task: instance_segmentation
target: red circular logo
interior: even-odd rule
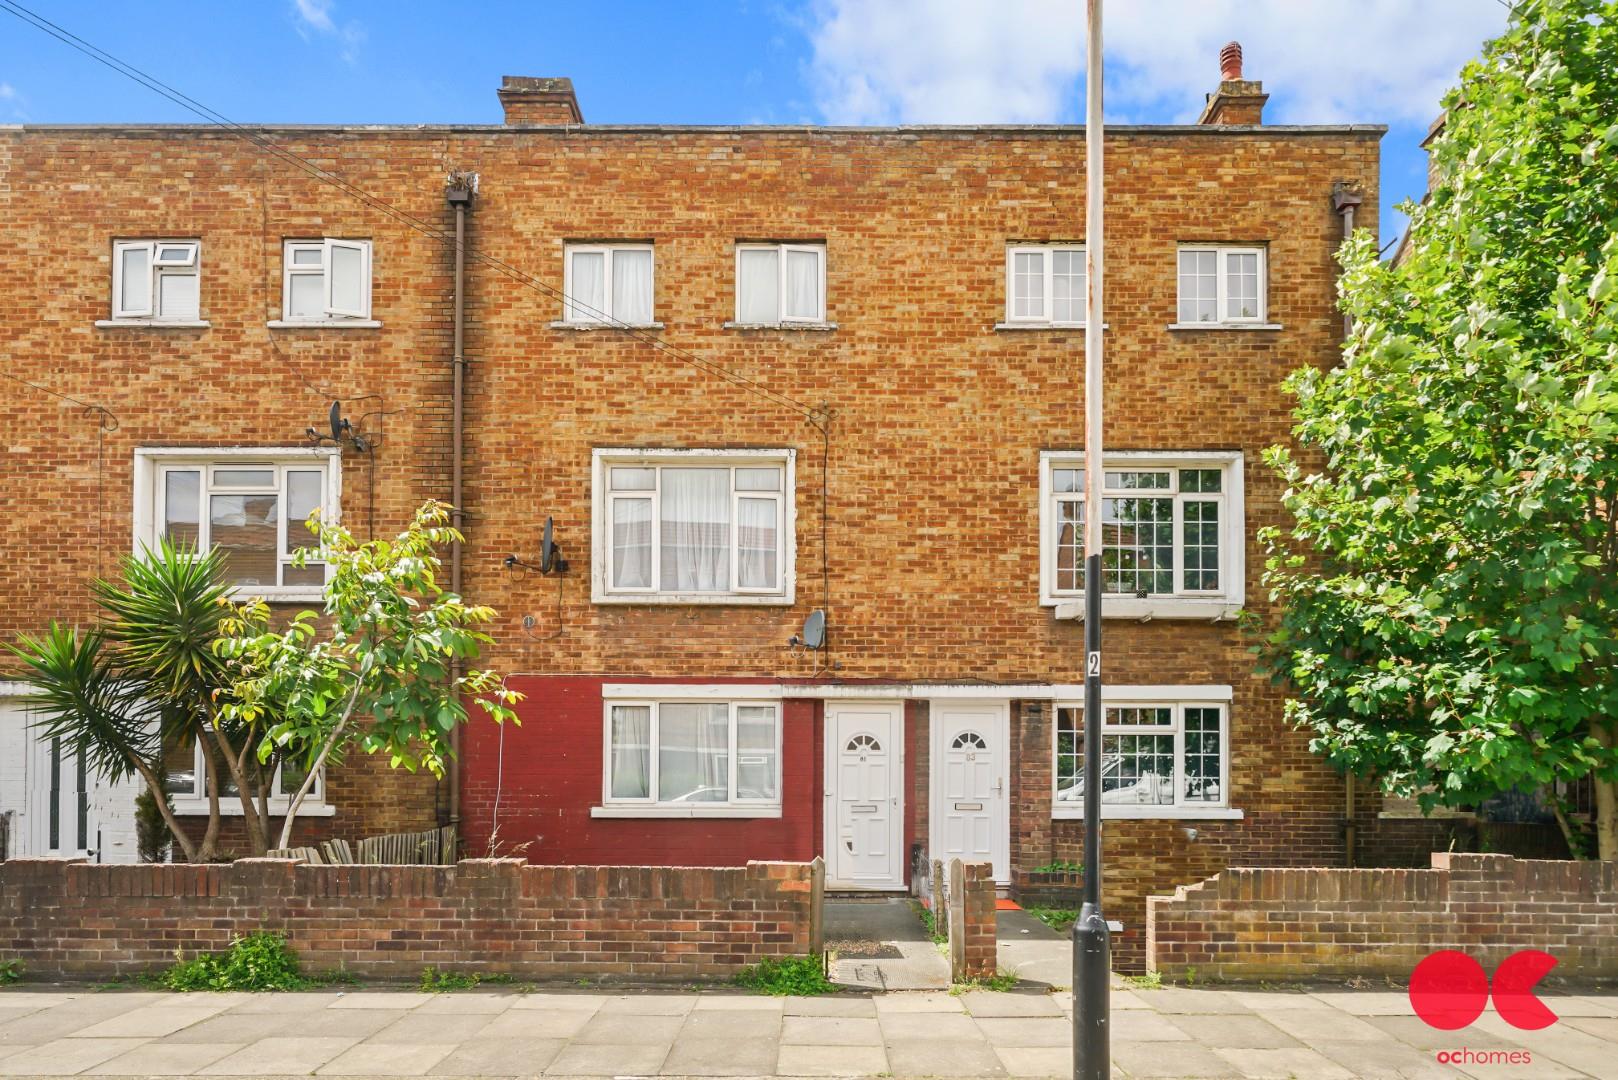
[[[1459,951],[1445,950],[1431,954],[1420,962],[1411,974],[1408,993],[1412,1006],[1419,1017],[1430,1026],[1442,1030],[1458,1030],[1474,1022],[1487,1007],[1490,991],[1488,975],[1477,961]]]

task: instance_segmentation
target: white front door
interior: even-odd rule
[[[901,703],[826,703],[826,826],[827,874],[830,884],[846,888],[897,889],[903,887],[902,815],[903,809],[903,719]]]
[[[85,763],[72,744],[66,739],[37,736],[32,741],[32,759],[28,777],[30,801],[28,850],[35,855],[80,856],[92,853],[95,848],[95,829],[90,796],[91,778]]]
[[[996,882],[1009,884],[1009,753],[1009,707],[1007,702],[969,702],[935,701],[931,705],[933,801],[931,849],[933,859],[991,862]]]

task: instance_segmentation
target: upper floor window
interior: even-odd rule
[[[1178,616],[1233,614],[1243,597],[1241,456],[1231,452],[1189,452],[1169,454],[1126,452],[1108,456],[1103,475],[1102,536],[1103,605],[1108,614]],[[1084,530],[1085,466],[1081,455],[1044,454],[1042,469],[1042,603],[1055,604],[1082,599],[1085,585]]]
[[[1064,244],[1008,246],[1006,270],[1007,323],[1023,325],[1082,326],[1085,320],[1087,300],[1087,272],[1084,246]]]
[[[706,814],[757,815],[779,810],[781,798],[781,728],[778,702],[729,701],[611,701],[606,703],[604,807],[632,815],[699,816]]]
[[[112,316],[114,320],[197,321],[200,314],[199,300],[200,240],[129,240],[114,242]]]
[[[288,240],[284,246],[283,314],[287,322],[337,322],[371,319],[372,241],[327,238],[319,240]]]
[[[653,247],[649,244],[580,245],[568,245],[565,251],[564,290],[567,298],[566,319],[568,323],[647,325],[653,323]]]
[[[1266,317],[1266,250],[1259,246],[1181,245],[1178,252],[1179,307],[1178,324],[1264,323]]]
[[[176,450],[137,450],[136,487],[136,521],[138,542],[152,547],[163,538],[202,552],[219,549],[224,555],[226,582],[246,592],[272,599],[319,599],[326,579],[326,566],[317,560],[294,566],[294,557],[300,550],[316,548],[315,536],[306,528],[307,519],[318,510],[330,520],[336,517],[338,456],[330,449],[303,449],[238,451]]]
[[[826,316],[825,289],[825,244],[747,243],[737,245],[736,322],[743,325],[770,326],[797,323],[824,323]]]
[[[1107,701],[1103,707],[1101,797],[1103,817],[1191,816],[1196,813],[1229,809],[1227,702],[1199,698],[1192,700]],[[1086,783],[1083,755],[1083,708],[1077,705],[1057,705],[1055,729],[1053,817],[1080,815]]]
[[[596,450],[595,477],[593,597],[598,602],[693,603],[790,603],[792,599],[793,515],[793,453],[789,451],[670,451]]]

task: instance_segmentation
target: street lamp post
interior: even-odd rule
[[[1110,935],[1101,907],[1101,730],[1102,726],[1101,589],[1103,442],[1102,438],[1103,284],[1103,157],[1102,0],[1087,0],[1086,231],[1087,302],[1085,327],[1084,454],[1085,559],[1084,670],[1084,895],[1080,916],[1073,926],[1074,1048],[1074,1080],[1110,1080],[1109,980],[1110,972]]]

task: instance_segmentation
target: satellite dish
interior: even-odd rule
[[[813,650],[823,647],[825,642],[826,617],[824,610],[816,609],[806,619],[801,637],[804,647]]]
[[[566,572],[568,565],[554,539],[554,518],[548,515],[545,522],[542,539],[540,568],[542,574],[549,574],[553,572]]]
[[[341,416],[341,404],[339,400],[333,400],[329,414],[329,423],[332,441],[342,443],[345,433],[351,425]]]

